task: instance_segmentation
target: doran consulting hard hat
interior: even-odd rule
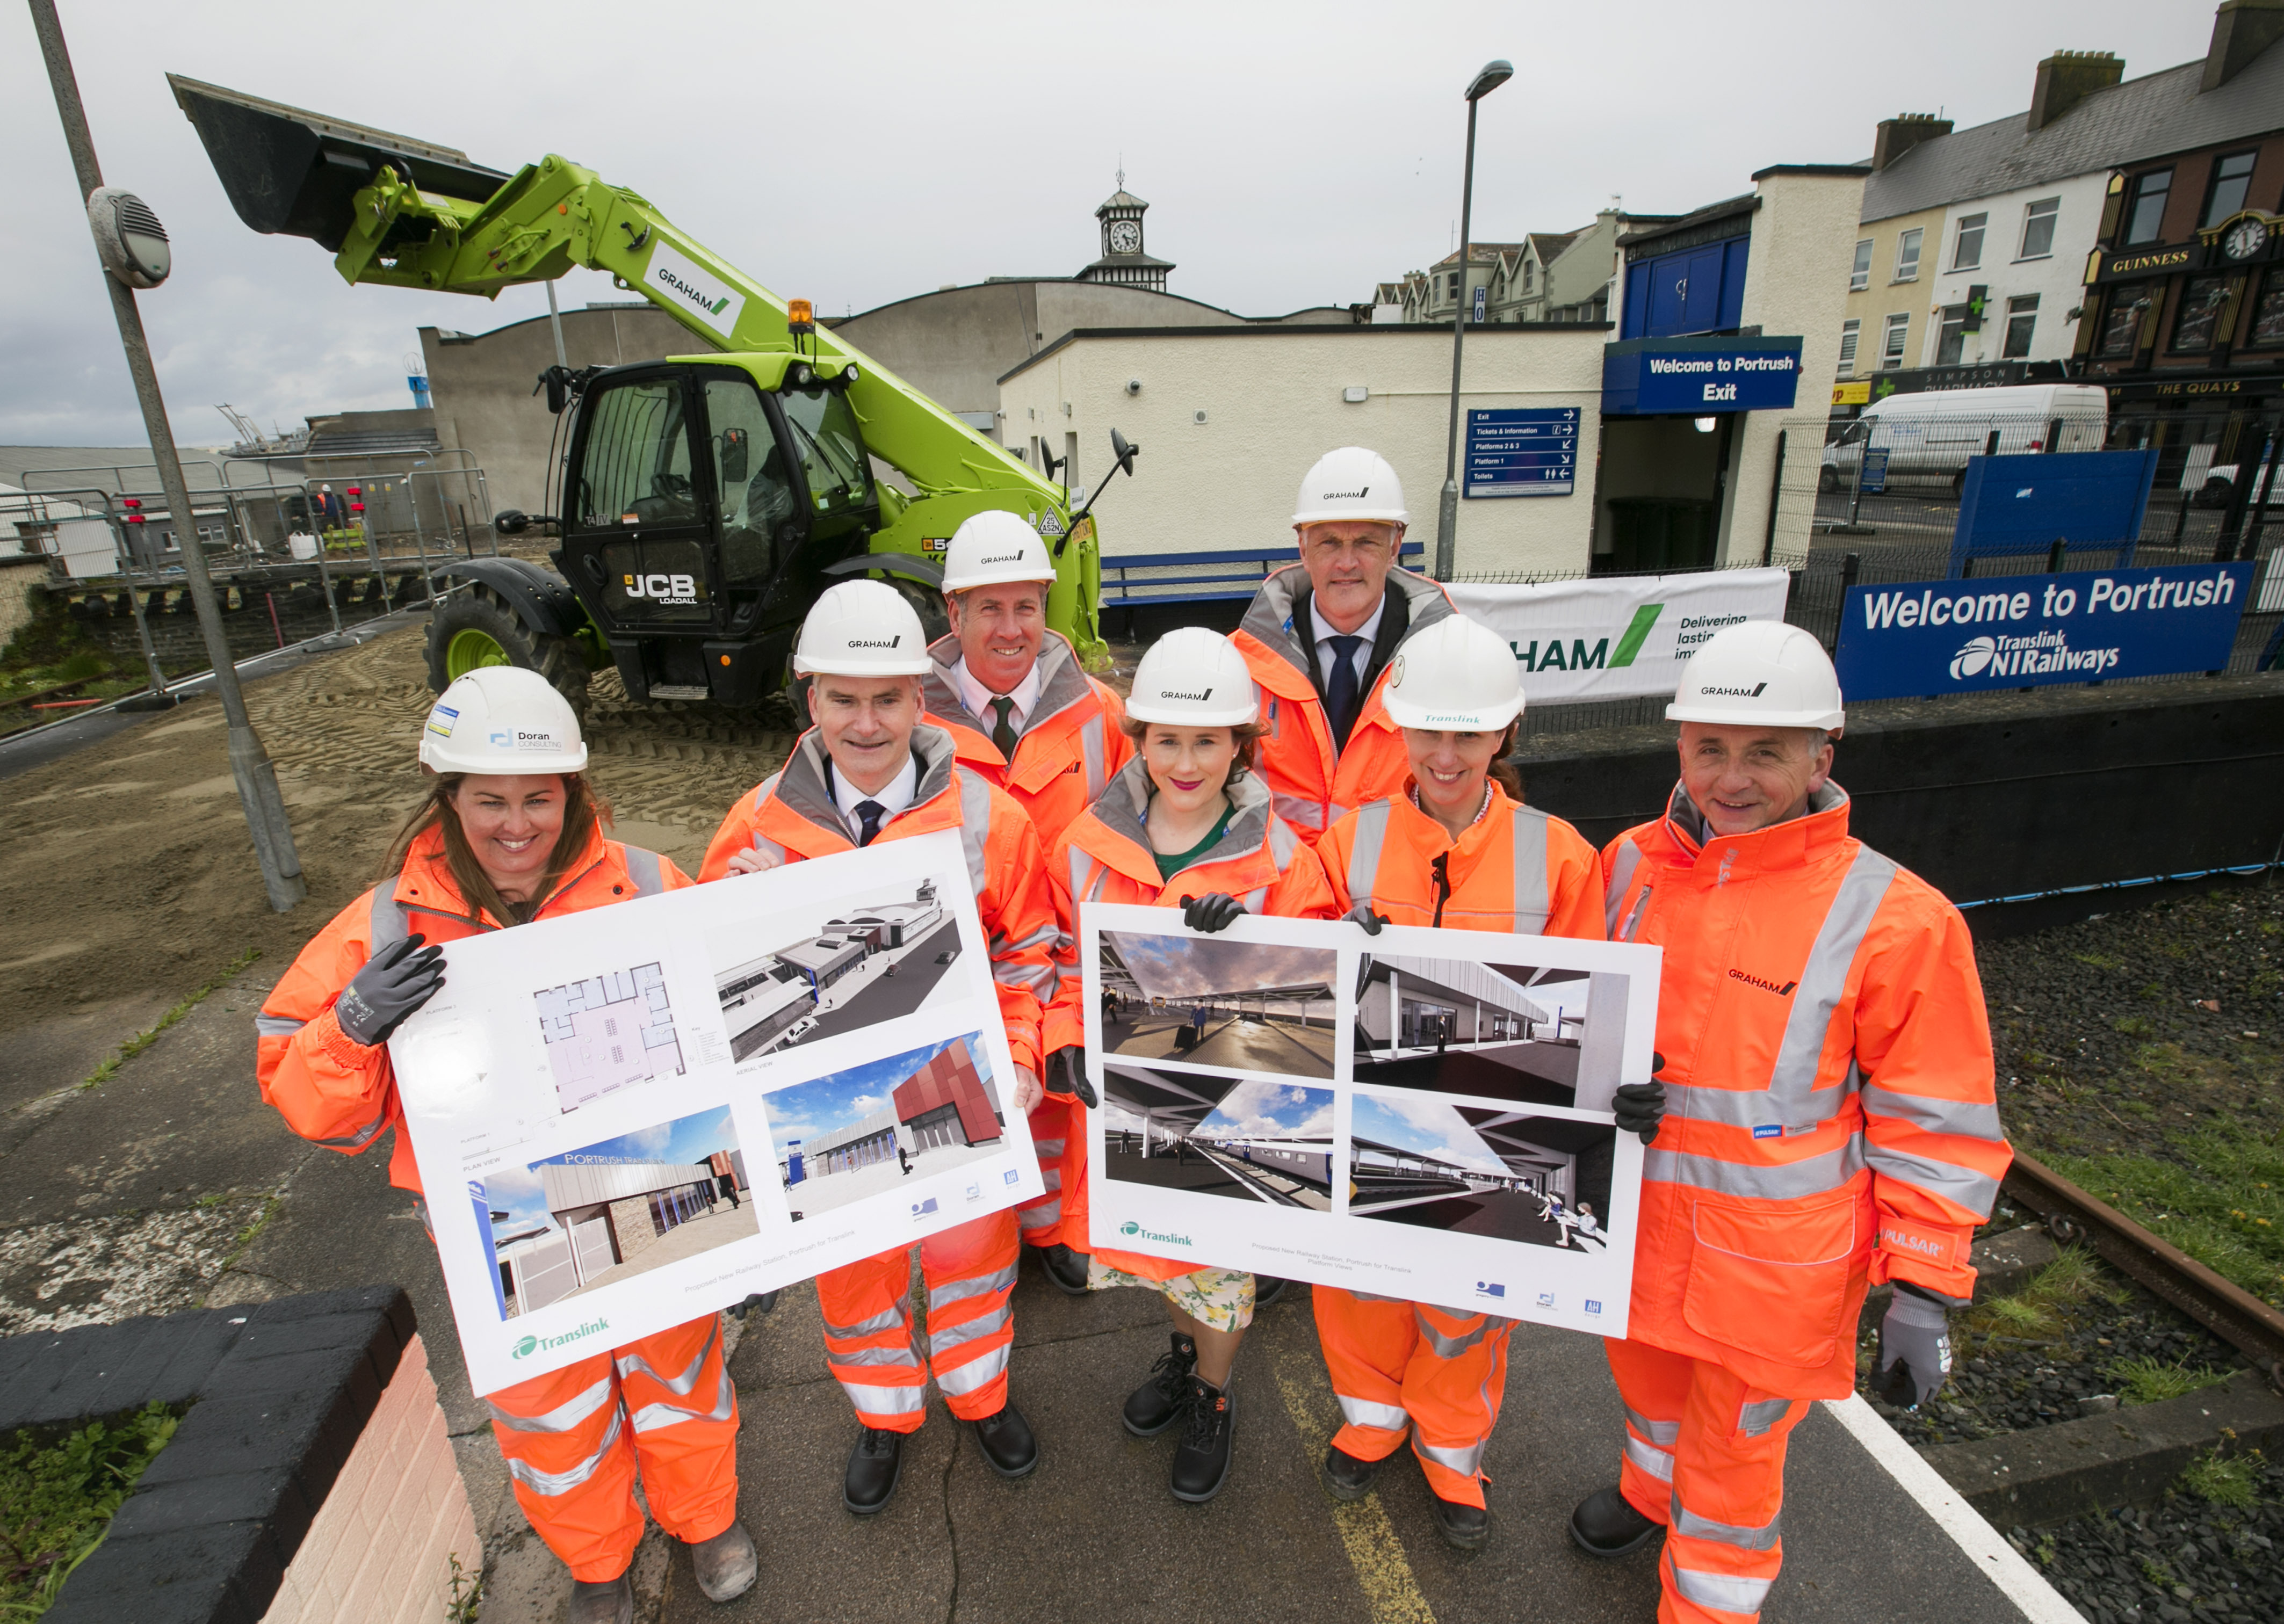
[[[1247,725],[1258,719],[1259,707],[1252,675],[1237,647],[1226,637],[1208,629],[1192,627],[1171,630],[1152,645],[1138,664],[1124,714],[1137,721],[1170,725],[1203,727]]]
[[[1319,522],[1360,520],[1409,524],[1403,488],[1394,468],[1375,451],[1350,446],[1327,453],[1312,466],[1301,483],[1293,519],[1295,527]]]
[[[1724,725],[1814,728],[1832,731],[1843,727],[1842,695],[1833,664],[1817,638],[1800,628],[1772,621],[1746,621],[1722,629],[1686,662],[1674,700],[1665,710],[1668,720]]]
[[[820,596],[802,625],[793,664],[796,675],[922,675],[930,669],[926,636],[915,609],[896,589],[882,582],[859,580],[837,583]]]
[[[1002,508],[975,513],[961,523],[950,539],[944,554],[943,590],[949,594],[989,585],[1021,582],[1052,582],[1057,572],[1040,535],[1021,516]]]
[[[1404,642],[1393,660],[1391,677],[1381,698],[1389,719],[1401,728],[1484,733],[1504,729],[1524,711],[1525,699],[1514,650],[1490,629],[1464,616],[1453,615],[1433,624]]]
[[[564,696],[536,671],[505,665],[481,668],[454,680],[431,707],[421,735],[418,754],[421,764],[437,772],[510,776],[574,773],[583,770],[590,759],[575,713]]]

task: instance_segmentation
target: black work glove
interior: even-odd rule
[[[1049,1057],[1047,1086],[1050,1091],[1073,1096],[1090,1110],[1099,1105],[1099,1095],[1085,1073],[1083,1049],[1067,1046]]]
[[[1248,911],[1236,898],[1225,893],[1212,893],[1200,897],[1185,896],[1182,900],[1184,924],[1187,928],[1208,933],[1224,931]]]
[[[1879,1395],[1895,1408],[1914,1409],[1932,1400],[1946,1384],[1952,1366],[1952,1349],[1946,1324],[1949,1300],[1919,1286],[1897,1280],[1889,1307],[1881,1326],[1877,1364]]]
[[[371,1046],[385,1042],[401,1022],[426,1003],[443,984],[441,946],[426,946],[424,937],[415,934],[384,947],[357,973],[334,1003],[335,1019],[344,1034],[359,1045]]]
[[[1662,1083],[1655,1080],[1655,1074],[1662,1071],[1665,1061],[1662,1054],[1653,1054],[1652,1081],[1621,1086],[1614,1091],[1613,1109],[1618,1128],[1639,1135],[1646,1146],[1655,1140],[1666,1110],[1666,1092]]]
[[[1386,917],[1376,914],[1368,902],[1357,904],[1343,917],[1347,921],[1357,924],[1369,934],[1376,937],[1382,926],[1391,922]]]

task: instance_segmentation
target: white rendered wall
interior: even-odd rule
[[[2065,317],[2085,301],[2083,279],[2088,256],[2094,246],[2110,171],[2105,170],[1949,206],[1944,217],[1938,270],[1921,272],[1927,300],[1913,319],[1923,329],[1914,350],[1921,365],[1936,365],[1943,306],[1964,303],[1970,284],[1986,284],[1990,297],[1981,332],[1965,336],[1962,365],[2001,359],[2009,297],[2036,293],[2040,301],[2029,360],[2067,358],[2072,352],[2078,327]],[[2034,199],[2061,198],[2051,254],[2028,261],[2016,259],[2028,204]],[[1980,268],[1955,272],[1950,269],[1959,220],[1976,213],[1989,215]]]

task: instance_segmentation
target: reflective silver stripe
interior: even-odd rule
[[[773,860],[773,865],[782,865],[787,857],[786,848],[765,836],[756,832],[750,837],[749,848],[770,857]]]
[[[734,1391],[724,1361],[717,1365],[718,1378],[713,1407],[704,1411],[675,1406],[659,1401],[633,1411],[630,1422],[637,1434],[690,1421],[722,1422],[730,1419],[735,1409]]]
[[[489,1400],[485,1402],[494,1420],[508,1430],[538,1433],[559,1433],[568,1432],[613,1400],[613,1380],[607,1373],[586,1389],[555,1408],[536,1416],[522,1416],[509,1411]]]
[[[1662,1480],[1670,1482],[1675,1468],[1671,1454],[1629,1433],[1623,1434],[1623,1446],[1625,1457],[1638,1467]]]
[[[950,1396],[962,1396],[978,1390],[1005,1373],[1009,1362],[1010,1344],[1003,1343],[950,1371],[937,1371],[936,1381],[941,1391]]]
[[[1550,910],[1547,878],[1548,815],[1535,808],[1518,805],[1513,813],[1514,915],[1513,930],[1518,934],[1542,934]]]
[[[1054,1139],[1035,1138],[1033,1142],[1035,1151],[1042,1163],[1050,1157],[1060,1157],[1066,1150],[1067,1141],[1059,1137]]]
[[[1347,871],[1347,886],[1352,903],[1365,903],[1372,901],[1390,812],[1390,804],[1384,800],[1368,804],[1357,814],[1353,846]]]
[[[1882,1178],[1895,1178],[1941,1196],[1976,1214],[1989,1214],[1998,1192],[1998,1181],[1973,1169],[1897,1152],[1892,1148],[1874,1144],[1866,1147],[1866,1159]]]
[[[586,1482],[599,1467],[620,1436],[626,1419],[624,1409],[614,1407],[612,1417],[600,1443],[592,1454],[562,1472],[549,1473],[512,1456],[505,1456],[505,1463],[513,1479],[539,1495],[551,1497],[563,1494]]]
[[[1477,1475],[1487,1441],[1479,1441],[1473,1445],[1456,1448],[1432,1446],[1424,1442],[1415,1432],[1412,1440],[1412,1447],[1418,1455],[1462,1476],[1472,1478]]]
[[[1453,1358],[1478,1344],[1506,1323],[1488,1316],[1470,1332],[1455,1339],[1444,1334],[1415,1308],[1415,1318],[1419,1331],[1429,1343],[1437,1355],[1446,1359]]]
[[[880,1313],[853,1325],[843,1327],[826,1323],[825,1328],[827,1335],[843,1339],[854,1339],[876,1335],[905,1325],[908,1316],[903,1303],[900,1301]]]
[[[1675,1116],[1748,1128],[1776,1123],[1799,1131],[1829,1120],[1838,1114],[1848,1089],[1843,1085],[1801,1093],[1787,1102],[1778,1102],[1767,1089],[1741,1089],[1667,1082],[1667,1113]]]
[[[1738,1430],[1747,1436],[1761,1436],[1783,1421],[1794,1401],[1785,1398],[1772,1398],[1762,1401],[1742,1403],[1739,1415]]]
[[[989,832],[991,804],[989,785],[979,776],[966,769],[955,769],[954,775],[958,788],[962,847],[974,892],[980,898],[989,887],[986,861],[986,843]]]
[[[656,852],[631,846],[622,847],[630,877],[633,881],[637,897],[661,894],[666,889],[661,859]]]
[[[1862,1104],[1866,1113],[1901,1120],[1924,1132],[1973,1137],[1996,1142],[2004,1136],[1997,1105],[1991,1103],[1955,1100],[1904,1093],[1868,1085],[1862,1090]]]
[[[1619,910],[1634,874],[1644,859],[1639,845],[1631,839],[1623,844],[1615,859],[1606,888],[1606,934],[1615,938],[1617,932]]]
[[[1612,939],[1623,941],[1630,941],[1633,940],[1654,889],[1653,883],[1645,883],[1638,894],[1635,904],[1624,923]]]
[[[308,1023],[303,1020],[270,1015],[265,1012],[257,1015],[256,1023],[258,1036],[290,1036],[301,1030]]]
[[[850,1352],[839,1352],[828,1349],[826,1355],[828,1363],[834,1367],[897,1366],[917,1369],[921,1367],[922,1362],[916,1350],[907,1342],[894,1347],[862,1348]]]
[[[1067,855],[1069,894],[1075,902],[1086,898],[1088,886],[1098,860],[1074,841],[1068,847]]]
[[[1748,1551],[1764,1551],[1776,1548],[1779,1538],[1781,1513],[1762,1527],[1726,1524],[1696,1515],[1685,1506],[1677,1489],[1670,1501],[1669,1529],[1676,1535],[1720,1542]]]
[[[1100,796],[1106,785],[1106,736],[1104,714],[1099,709],[1080,729],[1080,738],[1090,803]]]
[[[999,1333],[1012,1325],[1012,1307],[1004,1306],[981,1316],[938,1330],[931,1327],[929,1339],[932,1355],[939,1356],[966,1344]]]
[[[1826,1192],[1842,1187],[1866,1166],[1861,1139],[1853,1137],[1834,1151],[1791,1163],[1773,1166],[1742,1165],[1714,1158],[1652,1148],[1644,1153],[1643,1180],[1670,1182],[1730,1195],[1772,1199],[1792,1199]]]
[[[1262,915],[1266,909],[1269,896],[1269,887],[1262,886],[1247,893],[1241,900],[1242,904],[1248,912],[1256,915]]]
[[[1830,1027],[1842,1001],[1850,967],[1897,871],[1897,864],[1867,847],[1859,847],[1827,910],[1801,974],[1769,1084],[1779,1121],[1805,1121]]]
[[[408,911],[393,899],[394,881],[385,881],[372,890],[369,913],[367,955],[370,958],[392,943],[408,939],[411,933]]]
[[[1408,1429],[1410,1423],[1408,1413],[1401,1406],[1378,1402],[1336,1392],[1335,1395],[1346,1422],[1354,1425],[1402,1433]]]
[[[1320,831],[1326,826],[1323,804],[1280,792],[1272,792],[1272,807],[1278,816],[1297,827]]]
[[[1693,1604],[1743,1614],[1757,1614],[1773,1580],[1701,1572],[1680,1567],[1669,1544],[1665,1558],[1676,1592]]]
[[[1062,1187],[1060,1169],[1053,1167],[1042,1167],[1043,1187],[1048,1191],[1059,1192]]]
[[[1061,1204],[1059,1196],[1052,1200],[1018,1209],[1019,1226],[1025,1230],[1036,1230],[1053,1227],[1061,1222]]]
[[[950,1303],[1012,1288],[1017,1275],[1016,1266],[1011,1265],[989,1275],[946,1283],[930,1289],[929,1300],[931,1310],[940,1309]]]
[[[1268,845],[1272,862],[1280,874],[1286,872],[1302,844],[1299,836],[1280,818],[1273,818],[1268,828]]]
[[[1669,1448],[1678,1441],[1680,1428],[1679,1421],[1653,1421],[1627,1407],[1622,1406],[1627,1421],[1640,1435],[1655,1444]]]
[[[317,1138],[310,1142],[325,1147],[356,1151],[367,1146],[386,1128],[387,1119],[385,1113],[374,1120],[346,1136]]]
[[[708,1337],[698,1354],[682,1371],[671,1378],[660,1375],[638,1352],[617,1355],[616,1364],[622,1378],[640,1373],[678,1396],[685,1396],[693,1390],[707,1358],[716,1347],[722,1333],[722,1321],[717,1314]]]
[[[855,1408],[862,1413],[896,1415],[917,1413],[923,1409],[925,1402],[924,1384],[890,1386],[876,1386],[842,1381],[841,1385]]]

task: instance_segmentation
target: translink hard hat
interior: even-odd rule
[[[1393,467],[1377,453],[1363,448],[1349,447],[1329,452],[1314,465],[1301,483],[1293,520],[1295,527],[1319,522],[1361,520],[1408,524],[1403,486]]]
[[[989,585],[1023,582],[1051,582],[1056,578],[1056,569],[1038,533],[1019,515],[1004,509],[992,509],[973,515],[960,524],[948,543],[943,562],[943,590],[948,594]]]
[[[479,668],[454,680],[433,704],[423,729],[418,749],[420,764],[439,773],[515,776],[574,773],[583,770],[590,759],[576,714],[565,697],[536,670],[505,665]]]
[[[1208,629],[1193,627],[1176,629],[1159,638],[1138,661],[1124,714],[1138,722],[1201,727],[1248,725],[1256,721],[1260,709],[1252,675],[1232,640]]]
[[[1837,730],[1845,723],[1842,692],[1833,664],[1817,638],[1800,628],[1773,621],[1745,621],[1722,629],[1687,660],[1673,701],[1666,709],[1667,719],[1723,725],[1795,727]]]
[[[926,636],[917,613],[903,595],[887,582],[858,579],[835,584],[819,596],[801,627],[793,663],[795,675],[922,675],[930,669]]]
[[[1405,640],[1392,662],[1392,675],[1381,699],[1389,718],[1399,727],[1423,730],[1484,732],[1502,730],[1524,712],[1525,699],[1514,649],[1493,630],[1463,615],[1450,615]]]

